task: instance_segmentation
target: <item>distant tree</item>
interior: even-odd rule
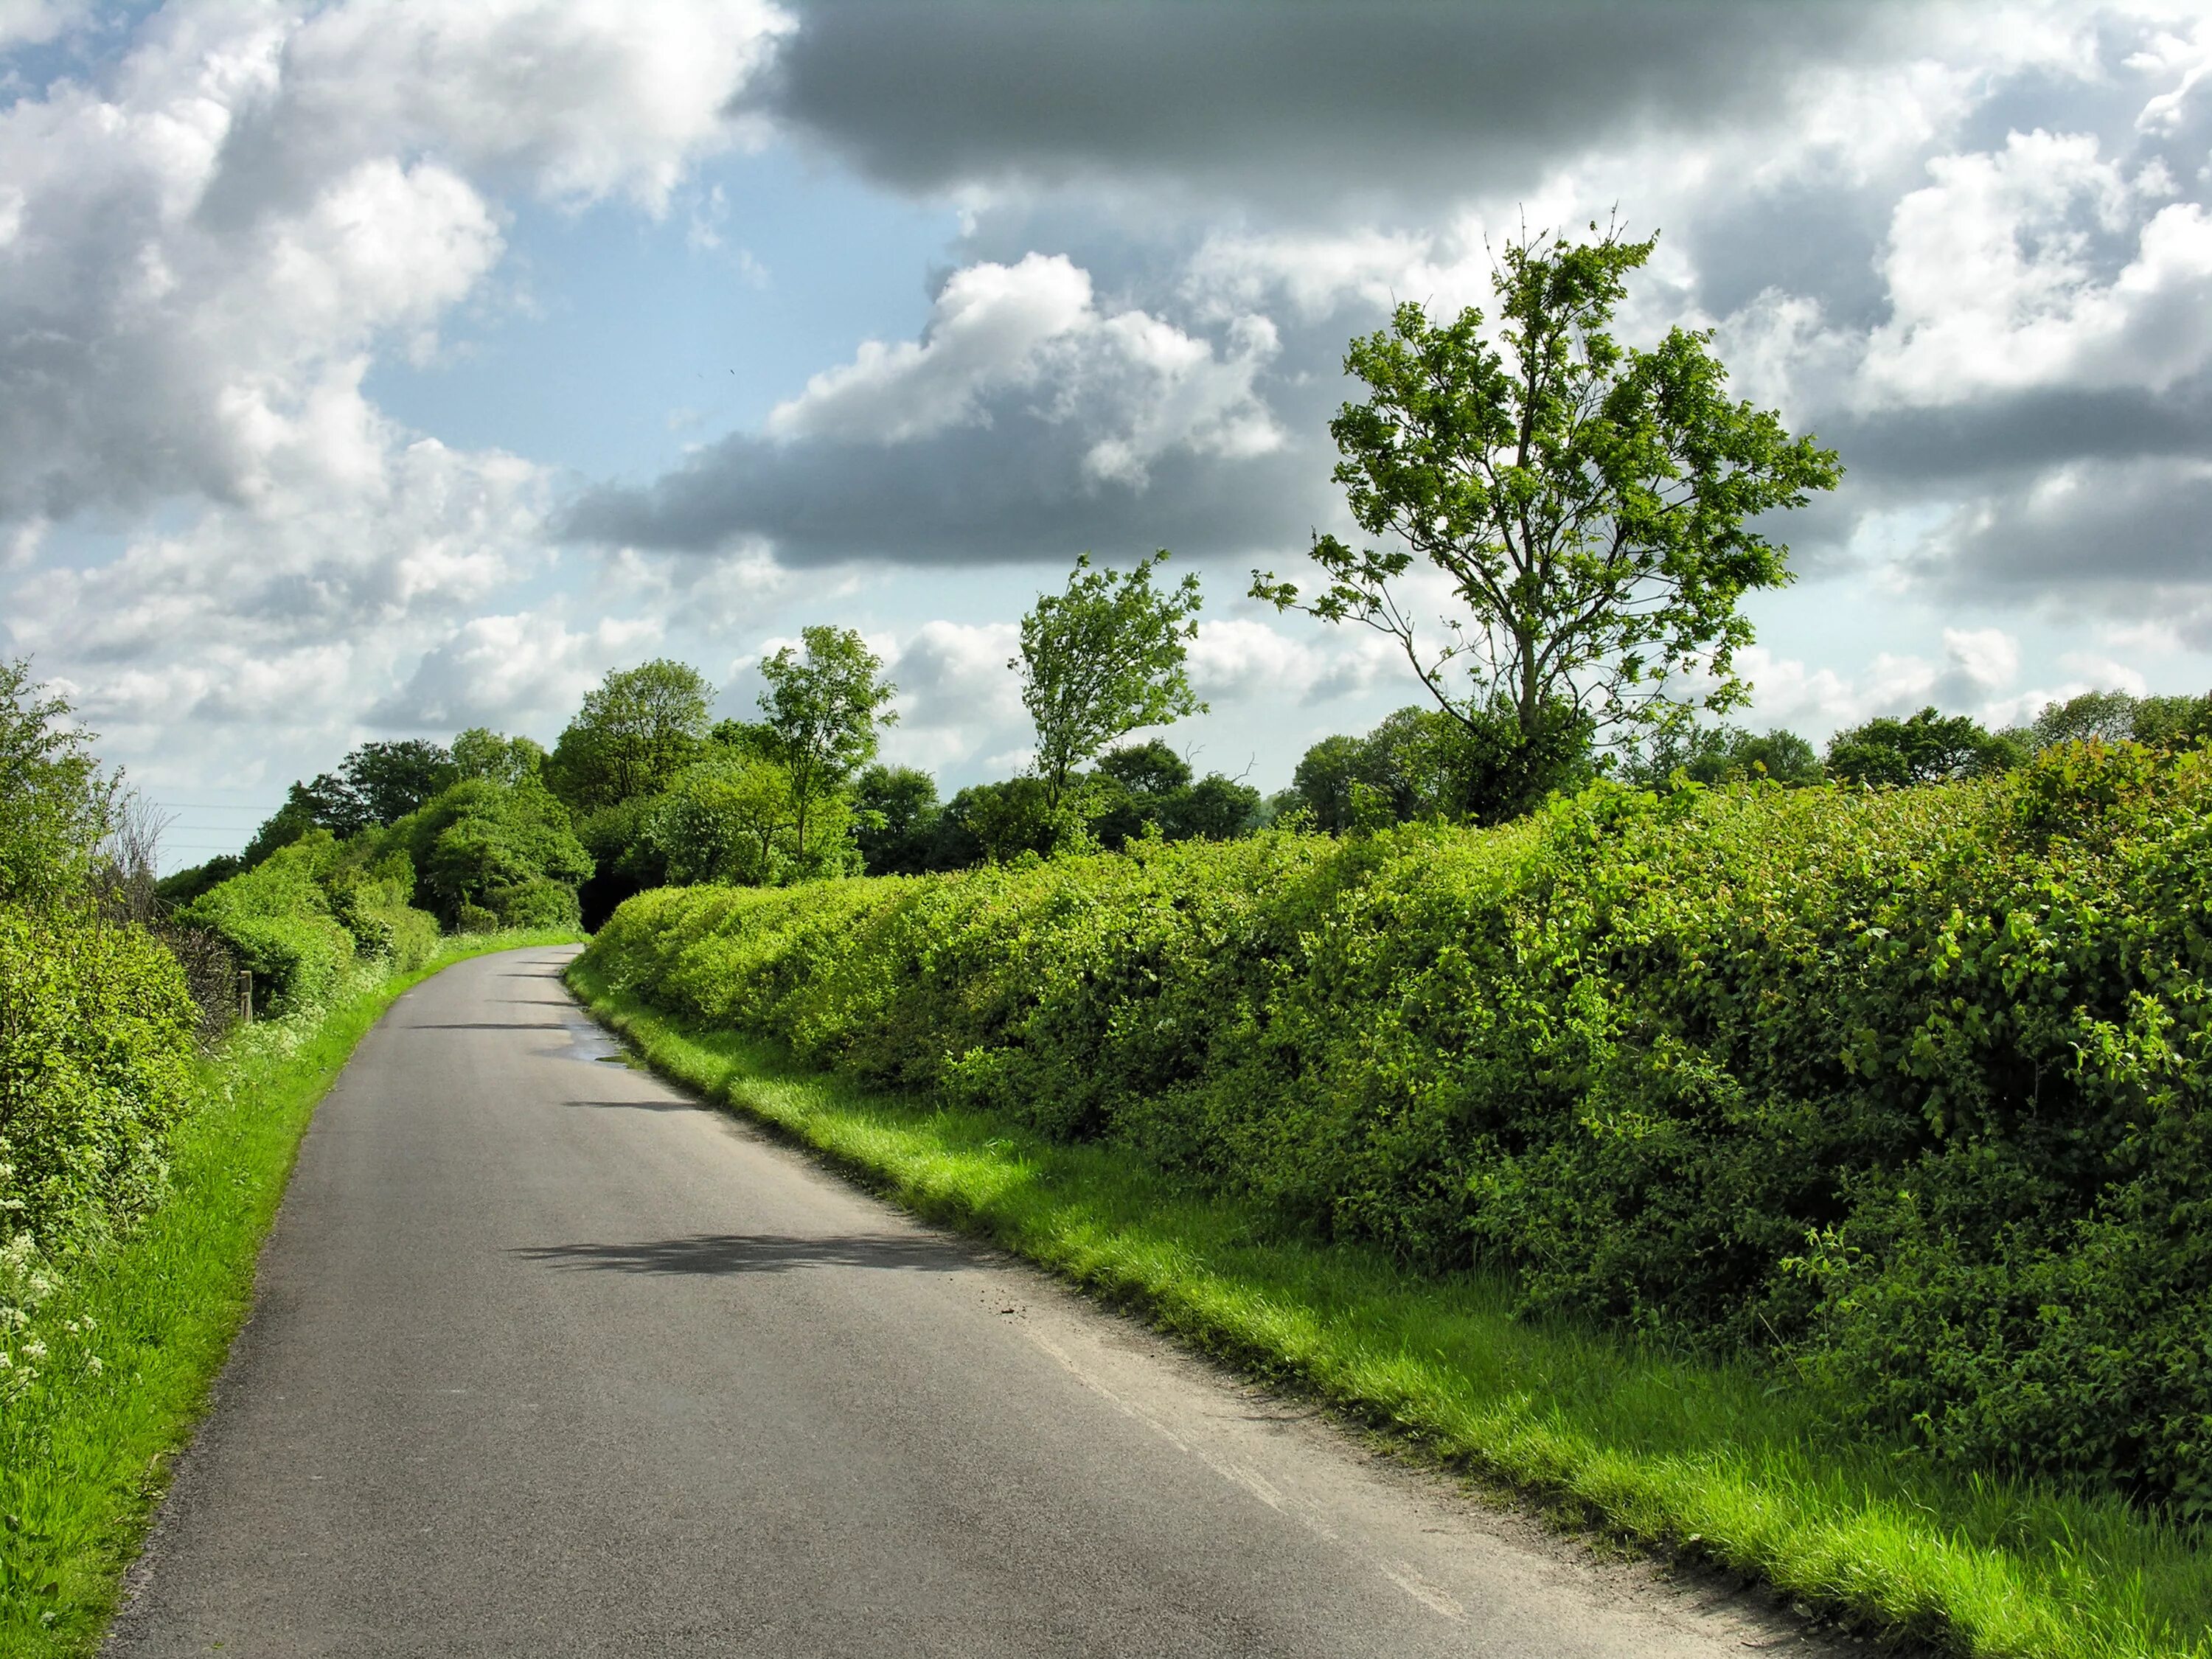
[[[939,868],[959,867],[981,862],[1008,863],[1026,853],[1046,857],[1060,848],[1077,827],[1050,798],[1045,781],[1034,775],[963,788],[948,804],[939,821],[933,863]]]
[[[1079,557],[1062,593],[1042,595],[1021,623],[1020,654],[1007,665],[1022,674],[1022,698],[1036,730],[1036,773],[1044,785],[1046,810],[1058,811],[1073,772],[1109,744],[1133,730],[1203,711],[1189,684],[1184,661],[1201,602],[1198,578],[1189,574],[1174,589],[1155,588],[1152,573],[1170,555],[1163,549],[1125,574],[1091,568],[1088,554]]]
[[[1826,756],[1827,772],[1842,781],[1859,784],[1903,787],[1980,776],[2002,770],[2026,757],[2025,744],[1990,732],[1967,715],[1944,716],[1930,705],[1905,720],[1885,716],[1836,734]]]
[[[1493,823],[1522,816],[1554,790],[1577,787],[1593,775],[1589,725],[1571,709],[1557,709],[1545,720],[1534,742],[1527,741],[1510,714],[1492,709],[1463,720],[1436,708],[1411,706],[1389,715],[1364,737],[1333,736],[1311,745],[1294,772],[1291,800],[1278,804],[1278,814],[1294,804],[1304,805],[1314,828],[1335,834],[1425,818]]]
[[[1113,749],[1099,758],[1096,770],[1135,796],[1160,798],[1190,786],[1194,777],[1192,767],[1165,742],[1156,738],[1142,744],[1126,744]]]
[[[1675,328],[1651,351],[1620,347],[1607,331],[1630,274],[1647,263],[1656,241],[1626,241],[1611,229],[1588,244],[1537,235],[1506,246],[1494,278],[1503,325],[1492,335],[1474,307],[1439,326],[1413,303],[1399,306],[1389,328],[1352,343],[1345,367],[1370,390],[1366,402],[1345,404],[1330,428],[1344,459],[1334,472],[1359,529],[1393,544],[1357,550],[1333,535],[1316,536],[1311,550],[1328,582],[1316,592],[1255,571],[1254,596],[1333,622],[1358,621],[1395,640],[1438,706],[1476,739],[1495,746],[1490,717],[1506,716],[1521,747],[1542,746],[1559,720],[1627,733],[1680,715],[1690,702],[1672,688],[1688,674],[1708,688],[1693,702],[1722,712],[1747,696],[1734,657],[1753,635],[1736,605],[1743,592],[1787,582],[1786,550],[1753,526],[1839,480],[1836,453],[1786,433],[1777,416],[1727,398],[1725,370],[1706,349],[1711,334]],[[1441,573],[1461,608],[1426,633],[1401,580],[1419,559]]]
[[[695,760],[707,735],[712,688],[696,669],[661,658],[629,670],[611,672],[585,699],[580,710],[562,733],[546,767],[548,783],[574,810],[586,811],[659,791],[675,774]]]
[[[2069,742],[2094,740],[2112,743],[2133,739],[2137,699],[2122,690],[2086,691],[2065,701],[2046,702],[2030,726],[2033,745],[2040,750]]]
[[[343,763],[343,777],[365,811],[368,823],[380,825],[395,823],[459,778],[452,756],[443,746],[422,739],[363,743],[349,754]]]
[[[1226,841],[1250,833],[1260,819],[1261,805],[1260,791],[1218,773],[1212,773],[1159,797],[1158,820],[1164,840],[1176,841],[1188,839]]]
[[[472,727],[455,736],[449,754],[457,779],[485,778],[510,787],[541,775],[548,757],[540,744],[526,736],[508,736],[482,727]]]
[[[936,783],[930,775],[916,769],[875,764],[862,770],[851,789],[858,827],[857,842],[868,874],[913,874],[931,868],[931,849],[941,811]]]
[[[1334,835],[1352,828],[1355,815],[1354,785],[1368,785],[1366,745],[1360,737],[1339,733],[1322,738],[1309,748],[1295,769],[1290,793],[1310,811],[1314,828]]]
[[[1101,757],[1083,792],[1091,833],[1104,848],[1115,850],[1150,832],[1169,841],[1196,839],[1227,840],[1250,832],[1263,817],[1260,792],[1217,773],[1194,779],[1191,765],[1164,741],[1156,738],[1141,744],[1125,744]]]
[[[481,776],[456,782],[390,829],[389,840],[409,854],[419,882],[417,891],[448,927],[459,925],[471,911],[483,910],[502,925],[573,921],[577,914],[576,886],[592,872],[592,860],[574,835],[565,807],[533,778],[510,787]]]
[[[769,687],[758,700],[774,738],[776,757],[788,772],[795,805],[795,830],[801,846],[809,845],[809,821],[817,804],[842,788],[877,752],[879,726],[893,724],[897,715],[889,707],[897,688],[881,676],[882,662],[856,631],[816,624],[802,629],[802,652],[784,647],[760,665]]]
[[[772,885],[789,873],[796,845],[797,798],[791,775],[781,763],[757,755],[708,761],[686,769],[661,796],[646,821],[646,833],[664,860],[668,881],[680,884],[714,882],[747,885]]]
[[[32,679],[27,659],[0,661],[0,902],[35,904],[54,902],[82,887],[92,873],[98,848],[111,829],[118,803],[118,782],[103,774],[90,749],[95,735],[75,722],[69,699]]]
[[[1632,757],[1628,769],[1632,780],[1650,787],[1664,787],[1677,773],[1693,782],[1707,786],[1766,780],[1793,787],[1820,783],[1826,775],[1811,744],[1790,731],[1776,727],[1761,735],[1723,725],[1672,728],[1659,732]]]
[[[2212,692],[2200,696],[2148,696],[2139,700],[2132,712],[2131,735],[2136,742],[2169,749],[2212,741]]]

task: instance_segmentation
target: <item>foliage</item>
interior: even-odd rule
[[[574,921],[574,887],[593,872],[592,859],[572,831],[568,811],[535,777],[510,787],[480,776],[456,783],[391,829],[392,844],[407,851],[435,914],[448,926],[460,926],[465,908],[489,913],[494,926],[569,925],[533,919],[556,914]],[[549,885],[568,890],[566,901],[546,891]]]
[[[592,947],[599,970],[681,1018],[763,1033],[867,1082],[928,1088],[950,1103],[987,1103],[1051,1135],[1105,1138],[1325,1237],[1369,1238],[1412,1264],[1510,1272],[1525,1309],[1602,1316],[1674,1340],[1783,1354],[1832,1386],[1835,1406],[1915,1437],[1940,1458],[2112,1484],[2193,1514],[2209,1490],[2212,1258],[2202,1216],[2212,1181],[2203,1079],[2212,949],[2197,921],[2212,898],[2212,754],[2075,745],[1990,781],[1881,793],[1736,786],[1661,797],[1604,784],[1498,831],[1413,826],[1345,842],[1273,832],[1226,844],[1133,842],[1131,853],[772,893],[671,890],[632,900]]]
[[[712,689],[696,669],[661,658],[628,671],[612,671],[585,698],[581,708],[562,733],[545,766],[546,781],[563,803],[580,813],[656,793],[678,771],[696,759],[706,737]]]
[[[2038,750],[2066,743],[2094,740],[2110,743],[2130,740],[2159,746],[2176,746],[2212,739],[2212,696],[2137,697],[2121,690],[2085,691],[2065,702],[2046,703],[2026,735]]]
[[[527,737],[504,735],[483,727],[471,727],[457,734],[449,750],[454,775],[447,782],[478,777],[512,787],[541,776],[548,757],[540,744]]]
[[[760,665],[768,687],[759,699],[775,750],[788,780],[796,841],[800,849],[813,849],[818,839],[808,823],[817,805],[843,788],[858,769],[873,758],[878,744],[878,727],[896,722],[896,714],[888,707],[897,689],[881,677],[882,662],[855,631],[815,624],[802,629],[802,653],[785,646]]]
[[[1191,690],[1185,667],[1186,641],[1194,635],[1201,594],[1194,574],[1169,591],[1153,586],[1153,572],[1170,556],[1163,549],[1126,574],[1091,568],[1088,554],[1079,557],[1062,593],[1042,595],[1021,623],[1019,657],[1008,663],[1022,675],[1022,696],[1037,736],[1036,769],[1045,786],[1047,808],[1056,811],[1073,771],[1109,744],[1139,727],[1164,723],[1205,709]]]
[[[1118,848],[1149,832],[1168,841],[1191,839],[1227,840],[1249,831],[1261,813],[1259,791],[1216,773],[1196,780],[1189,765],[1160,738],[1139,745],[1122,745],[1101,757],[1083,795],[1089,831],[1105,848]]]
[[[1440,707],[1472,730],[1486,714],[1509,714],[1524,745],[1539,744],[1562,708],[1604,726],[1648,724],[1684,706],[1668,685],[1688,674],[1711,686],[1698,702],[1720,712],[1747,696],[1733,661],[1753,632],[1735,607],[1743,592],[1786,582],[1785,550],[1753,527],[1763,514],[1798,506],[1841,477],[1835,453],[1785,432],[1777,416],[1727,398],[1725,370],[1706,349],[1712,334],[1675,328],[1651,351],[1620,346],[1607,331],[1630,274],[1648,262],[1655,240],[1626,241],[1611,229],[1588,244],[1537,235],[1506,246],[1496,275],[1502,350],[1474,307],[1438,325],[1415,303],[1400,305],[1389,328],[1352,343],[1344,367],[1370,389],[1367,402],[1345,404],[1330,428],[1344,459],[1334,471],[1358,528],[1392,544],[1355,550],[1332,534],[1316,536],[1312,552],[1328,582],[1315,593],[1255,572],[1253,595],[1334,622],[1358,621],[1395,640]],[[1465,613],[1443,618],[1441,639],[1427,635],[1401,588],[1417,558],[1440,571]]]
[[[1627,773],[1633,781],[1650,788],[1668,787],[1677,775],[1701,787],[1768,780],[1790,788],[1816,785],[1826,777],[1819,757],[1808,742],[1788,730],[1774,728],[1761,735],[1727,725],[1711,726],[1680,726],[1661,730],[1632,757]]]
[[[114,926],[70,910],[33,910],[0,904],[0,1247],[27,1237],[30,1252],[50,1260],[88,1245],[151,1206],[164,1188],[166,1135],[185,1103],[195,1049],[197,1013],[176,963],[155,938],[142,928]],[[11,1297],[0,1285],[0,1334],[4,1334]]]
[[[338,860],[337,844],[326,830],[310,830],[251,868],[211,888],[179,912],[176,920],[184,926],[204,928],[225,941],[252,976],[257,1010],[284,1013],[325,1001],[356,952],[356,940],[337,920],[319,877],[329,872]]]
[[[866,872],[871,874],[911,874],[932,868],[931,854],[942,811],[935,782],[930,775],[916,769],[876,764],[865,769],[855,780],[852,794],[857,827],[856,842]]]
[[[1026,776],[963,788],[947,805],[937,830],[935,868],[957,868],[981,863],[1008,863],[1024,857],[1048,857],[1083,836],[1085,822],[1077,800],[1055,801],[1046,779]]]
[[[701,763],[682,775],[656,805],[644,828],[647,838],[660,857],[670,881],[680,884],[714,882],[753,885],[773,884],[782,871],[778,845],[796,825],[793,782],[787,769],[774,760],[750,756]]]
[[[89,750],[92,734],[70,722],[71,708],[65,697],[47,693],[32,678],[27,660],[0,661],[0,903],[48,905],[83,890],[115,806],[115,785],[103,775]]]
[[[1835,735],[1826,756],[1828,772],[1841,781],[1871,786],[1902,787],[1987,775],[2000,772],[2026,758],[2027,745],[2009,733],[1991,733],[1967,715],[1943,716],[1932,705],[1904,720],[1882,716]]]
[[[1389,716],[1364,738],[1335,735],[1311,746],[1298,764],[1284,807],[1304,807],[1314,828],[1337,834],[1426,819],[1497,823],[1523,816],[1555,792],[1581,787],[1593,776],[1589,726],[1568,708],[1554,709],[1534,742],[1523,742],[1516,723],[1493,709],[1468,720],[1455,720],[1437,709],[1408,707]]]

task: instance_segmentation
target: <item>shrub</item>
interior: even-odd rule
[[[854,1076],[987,1105],[1057,1135],[1110,1137],[1201,1182],[1271,1201],[1289,1225],[1372,1239],[1437,1272],[1485,1261],[1516,1273],[1525,1307],[1610,1318],[1677,1341],[1780,1352],[1834,1389],[1842,1409],[1914,1435],[1938,1455],[2112,1482],[2195,1513],[2212,1490],[2212,1139],[2203,1081],[2212,1014],[2212,756],[2091,744],[2056,749],[2011,776],[1883,792],[1748,785],[1658,796],[1601,785],[1497,831],[1412,826],[1346,842],[1279,832],[943,876],[837,882],[781,892],[665,889],[623,905],[592,947],[609,977],[680,1018],[766,1033]]]
[[[311,831],[246,872],[214,886],[176,915],[179,925],[204,928],[222,939],[252,976],[256,1005],[280,1013],[322,1001],[335,988],[340,971],[356,956],[356,939],[337,920],[316,875],[332,856],[335,844],[325,831]]]
[[[572,831],[568,811],[532,775],[511,785],[480,775],[457,783],[391,828],[391,843],[408,853],[436,915],[465,931],[474,931],[460,920],[464,910],[497,909],[489,896],[550,881],[573,888],[592,872],[592,860]]]
[[[108,925],[88,916],[0,906],[0,1246],[27,1235],[36,1252],[51,1257],[80,1247],[149,1206],[163,1188],[165,1132],[185,1108],[191,1083],[197,1014],[175,959],[144,929]]]

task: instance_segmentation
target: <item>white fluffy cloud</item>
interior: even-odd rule
[[[0,520],[11,546],[4,632],[129,750],[133,731],[252,722],[252,740],[209,739],[233,757],[356,728],[374,704],[392,719],[440,719],[444,710],[532,709],[616,644],[601,627],[573,635],[496,608],[504,592],[547,566],[543,470],[514,454],[451,447],[391,422],[362,390],[380,355],[433,353],[441,321],[481,289],[505,252],[505,190],[574,206],[614,196],[657,213],[687,166],[747,136],[724,112],[788,25],[769,5],[687,0],[641,9],[599,0],[495,0],[468,5],[345,3],[167,9],[149,19],[96,77],[58,80],[0,108]],[[73,21],[58,7],[0,10],[0,43],[56,34]],[[95,562],[70,525],[136,521],[119,556]]]
[[[1231,319],[1224,350],[1141,309],[1103,310],[1095,302],[1091,276],[1066,257],[1031,252],[1013,265],[985,261],[958,270],[944,284],[921,341],[865,343],[852,362],[813,376],[802,393],[773,410],[767,426],[773,435],[881,444],[902,443],[990,420],[993,402],[1009,394],[1034,396],[1029,412],[1051,424],[1078,420],[1097,428],[1085,454],[1085,470],[1097,479],[1141,484],[1150,463],[1170,449],[1236,459],[1279,448],[1284,438],[1253,383],[1278,349],[1277,331],[1265,316],[1247,313]]]
[[[2011,133],[2001,150],[1939,156],[1927,165],[1934,182],[1898,203],[1882,265],[1894,314],[1870,337],[1863,377],[1865,395],[1875,404],[1953,404],[1992,392],[2053,386],[2167,387],[2200,370],[2212,355],[2212,219],[2193,201],[2150,205],[2174,188],[2164,168],[2146,166],[2131,175],[2101,155],[2094,135],[2047,132]],[[2100,239],[2131,238],[2133,256],[2115,273],[2099,270]]]

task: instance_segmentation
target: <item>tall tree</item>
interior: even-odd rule
[[[1494,338],[1475,307],[1437,325],[1416,304],[1400,305],[1389,328],[1352,343],[1344,366],[1370,389],[1365,402],[1345,404],[1329,428],[1343,458],[1333,474],[1360,530],[1390,544],[1356,550],[1332,534],[1316,537],[1311,553],[1328,580],[1317,592],[1255,571],[1254,596],[1333,622],[1358,621],[1395,639],[1438,705],[1474,733],[1487,713],[1508,714],[1528,745],[1561,719],[1619,731],[1680,718],[1688,704],[1673,689],[1687,674],[1707,688],[1695,702],[1718,712],[1746,699],[1733,659],[1753,635],[1735,607],[1743,592],[1787,582],[1786,550],[1753,527],[1760,514],[1801,504],[1841,477],[1836,453],[1784,431],[1778,416],[1727,398],[1725,370],[1707,349],[1711,333],[1674,328],[1650,351],[1620,346],[1608,330],[1629,275],[1648,261],[1656,240],[1628,241],[1611,228],[1583,244],[1538,234],[1505,246],[1493,279],[1500,314]],[[1416,560],[1441,574],[1459,608],[1431,631],[1405,588]]]
[[[398,822],[459,779],[453,757],[442,745],[421,739],[362,743],[349,753],[343,763],[343,778],[360,803],[368,823],[382,825]]]
[[[1932,705],[1904,720],[1881,716],[1835,735],[1826,755],[1828,772],[1842,781],[1870,785],[1905,787],[1990,775],[2028,759],[2032,744],[2019,734],[1990,732],[1967,715],[1944,716]]]
[[[1089,555],[1080,556],[1062,593],[1042,595],[1021,623],[1020,655],[1008,663],[1023,675],[1022,699],[1036,730],[1038,773],[1046,787],[1048,806],[1056,811],[1073,770],[1133,730],[1204,711],[1190,686],[1184,663],[1202,599],[1195,574],[1171,589],[1154,586],[1153,572],[1170,556],[1162,549],[1124,574],[1091,568]]]
[[[877,753],[878,726],[895,723],[897,714],[888,707],[897,688],[881,676],[882,662],[854,630],[816,624],[802,629],[802,650],[784,647],[761,665],[768,687],[758,700],[780,760],[789,775],[793,795],[797,838],[801,849],[812,846],[806,836],[812,805],[844,786]]]
[[[92,871],[96,848],[112,826],[118,803],[117,781],[104,775],[90,750],[94,735],[75,723],[70,702],[33,679],[28,659],[0,660],[0,902],[46,903],[82,888]]]
[[[547,759],[545,750],[535,741],[525,736],[509,737],[482,726],[466,729],[456,736],[451,746],[451,757],[459,778],[485,778],[511,787],[540,775]]]
[[[611,671],[564,730],[548,763],[549,781],[573,809],[586,811],[655,792],[696,757],[707,733],[712,688],[696,669],[662,658],[625,671]]]

